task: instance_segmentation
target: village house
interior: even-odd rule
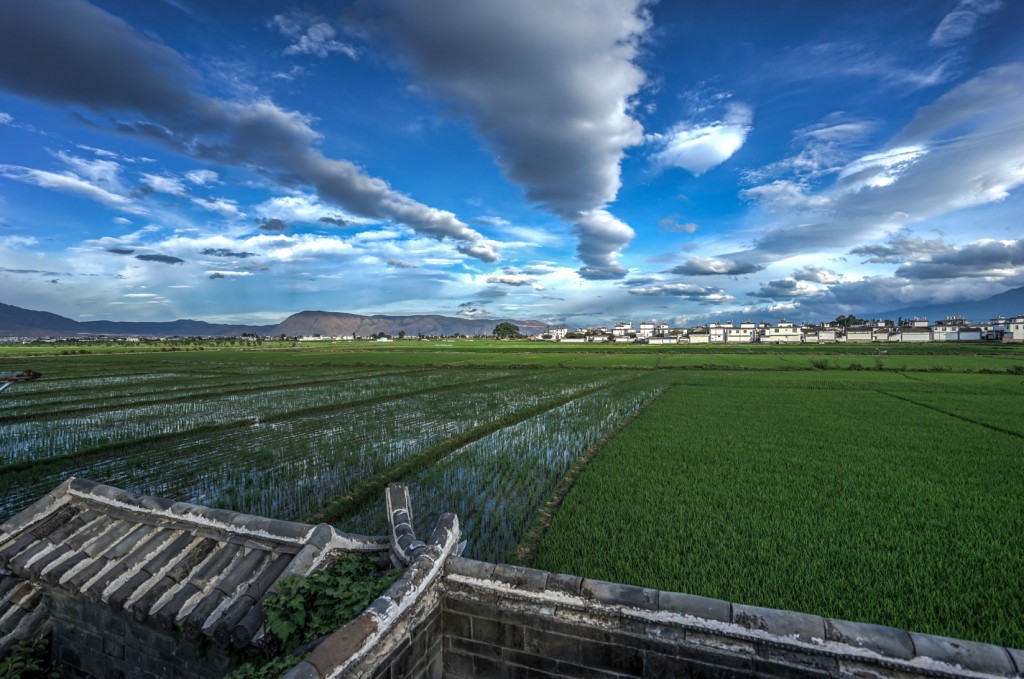
[[[774,327],[765,322],[760,339],[761,342],[778,344],[785,343],[798,343],[802,340],[800,328],[795,326],[792,322],[782,320]]]
[[[734,327],[732,321],[725,322],[714,322],[708,325],[709,341],[711,343],[724,343],[726,340],[726,332]]]

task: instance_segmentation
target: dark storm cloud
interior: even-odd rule
[[[454,0],[429,3],[387,2],[384,25],[403,48],[416,72],[437,94],[454,103],[470,117],[507,177],[523,187],[529,200],[539,203],[572,225],[579,240],[578,256],[584,265],[580,272],[585,278],[622,278],[627,272],[617,262],[617,255],[635,235],[632,229],[603,210],[620,189],[620,162],[627,148],[642,143],[642,126],[629,115],[629,100],[644,82],[644,73],[634,65],[640,39],[649,26],[649,19],[638,3],[613,0],[550,3],[543,0],[523,0],[512,3],[466,3]]]
[[[318,219],[319,222],[341,227],[349,225],[349,221],[339,217],[325,216]]]
[[[234,251],[224,248],[206,248],[201,251],[201,254],[220,257],[241,258],[248,258],[256,255],[256,253],[240,251]]]
[[[895,275],[914,280],[932,280],[966,278],[1013,278],[1024,274],[1024,240],[995,241],[987,240],[968,244],[925,256],[905,263],[896,270]]]
[[[79,104],[100,111],[133,110],[164,119],[170,112],[203,108],[203,101],[188,88],[199,79],[174,50],[138,34],[123,21],[88,3],[63,0],[5,0],[0,6],[0,87],[56,105]]]
[[[259,229],[267,231],[284,231],[289,228],[287,223],[280,219],[276,218],[267,219],[261,220]]]
[[[771,280],[761,285],[759,290],[747,294],[753,297],[769,299],[790,299],[800,297],[815,297],[827,294],[826,290],[819,289],[805,281],[800,281],[793,278]]]
[[[120,255],[129,255],[134,254],[135,250],[131,248],[108,248],[107,251],[108,252]]]
[[[417,268],[419,267],[415,264],[410,263],[395,259],[388,259],[386,263],[389,266],[400,268]]]
[[[251,166],[287,186],[299,184],[314,186],[321,197],[364,217],[394,220],[434,239],[452,238],[461,252],[484,261],[495,262],[499,257],[493,245],[449,212],[429,207],[393,190],[386,181],[366,175],[350,161],[329,159],[313,147],[320,139],[303,114],[283,110],[267,100],[243,104],[197,94],[198,76],[175,51],[141,34],[116,17],[81,0],[7,0],[0,4],[0,88],[55,105],[77,104],[117,118],[131,113],[144,115],[145,120],[122,120],[114,124],[116,131],[157,141],[189,156],[218,163]]]
[[[0,267],[0,271],[7,273],[22,274],[38,274],[50,276],[60,275],[58,272],[28,269],[15,269]]]
[[[734,276],[755,273],[764,269],[764,266],[748,262],[735,261],[730,259],[692,257],[680,265],[669,270],[672,274],[693,276],[712,275],[725,275]]]
[[[174,256],[159,254],[142,254],[138,255],[135,255],[135,258],[144,261],[148,261],[159,262],[169,264],[179,264],[184,262],[185,260]]]
[[[862,246],[852,249],[849,254],[861,256],[864,263],[901,263],[913,257],[926,256],[936,253],[945,252],[952,249],[940,239],[925,240],[906,236],[898,236],[889,239],[886,243]]]

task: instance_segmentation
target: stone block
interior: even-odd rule
[[[496,564],[478,561],[462,557],[451,557],[446,564],[446,569],[449,574],[455,574],[485,580],[490,579],[492,574],[496,567]]]
[[[552,658],[510,649],[506,649],[503,653],[503,658],[508,662],[526,668],[546,673],[554,673],[557,669],[558,661]]]
[[[1017,672],[1012,660],[1004,648],[990,644],[949,638],[911,632],[910,635],[913,641],[917,656],[930,658],[950,664],[960,666],[966,670],[1003,676],[1012,676]]]
[[[472,638],[471,627],[471,620],[470,616],[450,611],[445,611],[442,616],[442,628],[445,634],[453,637],[462,638]]]
[[[1006,648],[1007,651],[1014,663],[1016,668],[1016,671],[1019,675],[1024,676],[1024,650]]]
[[[361,648],[366,641],[377,629],[376,623],[368,615],[360,615],[323,641],[306,659],[316,667],[325,676],[330,674],[332,668],[340,667],[351,658],[354,653]]]
[[[119,643],[111,639],[103,639],[103,650],[104,654],[120,660],[123,660],[125,656],[125,647],[123,643]]]
[[[824,619],[819,616],[789,611],[738,604],[733,604],[732,609],[732,621],[736,624],[752,629],[766,631],[777,636],[795,638],[805,642],[825,639]]]
[[[474,679],[477,677],[473,665],[473,656],[455,651],[449,651],[443,654],[442,669],[442,676],[448,679]]]
[[[580,596],[581,589],[583,578],[579,576],[552,573],[548,575],[547,584],[547,589],[551,591],[566,594],[573,596]]]
[[[914,672],[906,672],[865,660],[862,662],[844,659],[839,659],[838,664],[838,676],[844,679],[921,679],[921,674]]]
[[[915,654],[914,646],[909,633],[904,630],[867,623],[825,619],[826,639],[856,647],[873,651],[887,657],[906,659],[913,658]]]
[[[499,659],[502,657],[502,649],[498,646],[483,643],[467,639],[449,639],[449,647],[451,651],[459,653],[470,654],[476,656],[484,656]]]
[[[280,679],[323,679],[323,677],[311,663],[304,660],[282,675]]]
[[[581,586],[581,595],[585,598],[592,599],[604,604],[624,606],[650,610],[658,610],[658,591],[646,588],[595,580],[584,579]]]
[[[717,599],[682,593],[660,591],[658,595],[658,607],[661,611],[691,616],[702,619],[723,622],[731,622],[732,604],[726,601]]]
[[[584,640],[580,642],[581,659],[584,666],[595,669],[611,671],[630,676],[642,676],[644,669],[644,657],[643,652],[633,647],[616,644],[602,643]]]
[[[761,658],[773,662],[820,671],[833,676],[838,672],[838,665],[835,657],[816,652],[812,649],[804,650],[797,648],[781,648],[764,644],[758,644],[758,654]]]
[[[506,564],[498,564],[493,573],[492,579],[511,585],[515,588],[533,592],[544,592],[549,574],[544,571]]]
[[[571,663],[581,663],[581,639],[576,637],[553,633],[535,629],[525,629],[524,650],[529,653]]]
[[[505,648],[520,650],[524,649],[524,631],[522,627],[484,618],[472,618],[472,639],[481,642]]]

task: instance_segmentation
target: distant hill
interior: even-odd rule
[[[0,303],[0,336],[38,337],[51,336],[69,337],[101,334],[114,335],[175,336],[236,336],[245,333],[270,334],[275,326],[255,326],[231,324],[215,324],[187,319],[167,322],[123,322],[102,320],[80,322],[48,312],[25,309],[11,305]]]
[[[429,336],[462,334],[470,336],[491,334],[496,324],[507,320],[517,325],[523,334],[540,334],[548,326],[537,321],[521,321],[506,319],[467,319],[434,315],[392,316],[380,315],[366,316],[346,313],[318,311],[303,311],[290,316],[277,326],[271,334],[284,334],[290,336],[328,335],[333,336],[355,335],[360,336],[371,336],[381,332],[394,336],[403,331],[408,336],[416,336],[420,333]]]
[[[290,316],[277,325],[265,325],[215,324],[187,319],[165,322],[76,321],[48,312],[30,310],[11,305],[0,303],[0,336],[35,337],[70,337],[92,335],[134,335],[159,337],[180,336],[237,336],[242,334],[302,336],[319,335],[347,335],[368,336],[383,332],[389,335],[396,335],[403,330],[408,336],[465,334],[469,336],[490,334],[496,324],[506,319],[466,319],[434,315],[410,316],[366,316],[338,312],[304,311]],[[537,321],[513,321],[524,334],[539,334],[548,326]]]
[[[933,322],[941,320],[949,316],[960,316],[973,323],[983,323],[997,317],[1024,313],[1024,287],[1019,287],[982,300],[950,303],[912,306],[866,315],[868,317],[895,320],[900,317],[906,318],[923,317]]]

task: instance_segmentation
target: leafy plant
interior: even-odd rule
[[[60,668],[52,662],[49,655],[49,646],[47,638],[31,642],[27,641],[19,642],[0,663],[0,679],[55,679],[61,676]]]
[[[265,612],[268,631],[281,642],[282,648],[288,651],[299,645],[312,641],[339,628],[364,610],[400,576],[398,571],[380,573],[372,560],[359,555],[345,554],[325,570],[307,578],[298,576],[288,577],[278,584],[277,592],[265,601]]]
[[[228,679],[259,679],[279,676],[302,660],[300,655],[290,653],[297,647],[315,640],[338,629],[361,613],[401,575],[401,571],[380,572],[371,558],[355,554],[344,554],[328,568],[309,577],[295,576],[286,578],[278,583],[276,593],[265,600],[264,607],[268,633],[279,642],[279,653],[272,658],[247,662],[228,675]]]

